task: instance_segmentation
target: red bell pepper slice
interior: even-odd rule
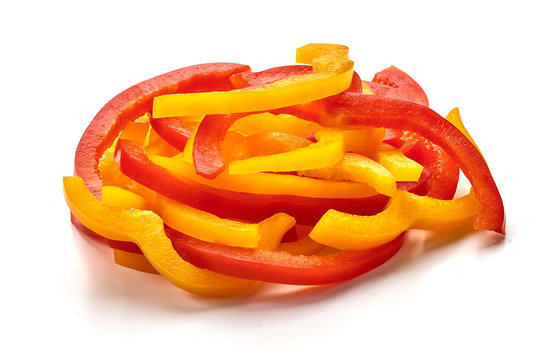
[[[155,132],[171,145],[180,151],[183,151],[186,143],[193,131],[190,127],[186,126],[181,118],[161,118],[157,119],[153,118],[150,121],[151,126]]]
[[[312,66],[308,65],[288,65],[268,69],[258,72],[254,72],[248,71],[235,74],[230,77],[230,80],[235,87],[238,88],[254,87],[267,85],[279,80],[292,76],[308,74],[312,73]],[[354,92],[362,92],[362,85],[361,80],[358,74],[354,72],[351,84],[347,91]]]
[[[172,241],[174,247],[181,257],[195,266],[231,276],[242,278],[276,283],[302,285],[317,285],[333,283],[351,279],[372,270],[388,261],[398,252],[403,243],[403,233],[394,240],[382,246],[366,250],[352,251],[345,251],[324,256],[314,255],[293,255],[284,251],[272,251],[234,247],[206,242],[196,239],[187,237],[171,229],[166,229],[167,235]]]
[[[97,170],[99,160],[102,154],[113,142],[127,123],[151,111],[153,98],[158,95],[181,92],[222,91],[230,90],[234,88],[229,79],[235,73],[248,71],[250,67],[246,65],[230,63],[209,63],[191,66],[166,73],[137,84],[118,94],[105,105],[96,115],[83,134],[76,149],[74,174],[83,178],[87,187],[94,196],[99,199],[102,183]],[[94,232],[86,228],[72,217],[73,224],[87,234],[98,237]],[[132,251],[140,251],[135,246],[128,245]]]
[[[210,212],[220,217],[258,222],[279,212],[283,212],[295,217],[299,224],[314,225],[325,212],[331,208],[342,211],[356,214],[367,215],[375,214],[383,209],[389,198],[383,195],[377,195],[365,198],[339,199],[314,198],[286,195],[275,195],[244,193],[218,189],[196,183],[173,175],[165,169],[152,162],[144,152],[142,146],[131,141],[119,140],[116,147],[116,160],[122,172],[135,181],[163,195],[199,209]]]
[[[444,150],[422,137],[416,134],[408,134],[404,143],[400,148],[403,154],[424,166],[420,179],[416,182],[401,182],[396,185],[399,189],[408,191],[419,195],[448,200],[453,198],[458,185],[459,175],[460,169],[450,156]]]
[[[505,214],[502,199],[486,162],[481,154],[465,135],[441,116],[428,107],[415,103],[371,95],[356,93],[344,93],[319,101],[313,107],[325,106],[326,112],[318,113],[305,107],[302,109],[303,115],[308,115],[307,119],[324,123],[327,119],[340,125],[351,126],[370,126],[406,130],[419,134],[446,151],[457,164],[469,180],[475,190],[476,195],[480,203],[478,216],[475,223],[475,228],[490,230],[503,234],[505,230]],[[297,116],[293,108],[290,113]]]
[[[96,115],[84,133],[78,145],[75,156],[75,175],[82,177],[91,193],[98,198],[102,184],[97,171],[98,163],[101,155],[111,144],[128,122],[141,116],[152,109],[153,97],[161,95],[182,92],[221,91],[231,90],[233,87],[229,79],[232,74],[249,70],[249,66],[229,63],[213,63],[192,66],[169,72],[137,84],[119,94],[109,101]]]
[[[376,95],[414,102],[428,107],[429,105],[428,99],[426,94],[418,83],[406,73],[394,66],[391,66],[375,74],[373,81],[368,83],[375,96]]]

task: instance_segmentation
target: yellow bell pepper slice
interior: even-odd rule
[[[230,296],[244,292],[253,286],[254,282],[222,275],[198,268],[183,260],[174,249],[170,240],[166,235],[163,228],[163,220],[155,213],[145,210],[138,210],[107,206],[93,197],[86,187],[83,180],[78,177],[65,177],[63,183],[65,200],[74,216],[85,226],[104,237],[114,240],[132,242],[138,245],[148,260],[157,271],[175,285],[187,291],[204,296]]]
[[[302,171],[298,172],[298,175],[307,176],[329,180],[341,180],[365,183],[380,193],[389,196],[393,196],[397,189],[395,178],[386,168],[373,160],[361,155],[352,153],[346,153],[342,161],[334,165],[325,168]]]
[[[345,250],[359,250],[383,245],[407,229],[446,230],[455,229],[473,223],[477,213],[479,204],[473,192],[462,198],[451,200],[442,200],[413,194],[405,191],[397,190],[396,194],[390,201],[385,210],[373,216],[359,216],[331,210],[324,214],[308,236],[322,244],[335,248]]]
[[[211,180],[196,174],[193,164],[180,158],[180,156],[173,157],[149,156],[150,160],[156,164],[166,169],[174,175],[188,179],[197,183],[220,189],[239,192],[245,192],[258,194],[291,195],[318,198],[362,198],[375,195],[377,192],[371,187],[365,184],[346,181],[331,181],[285,174],[262,173],[231,175],[224,173],[219,174],[216,178]]]
[[[450,111],[446,117],[447,122],[448,121],[464,134],[477,149],[481,154],[482,156],[482,154],[477,145],[467,130],[461,118],[459,109],[460,108],[456,107]]]
[[[124,267],[139,271],[154,274],[159,274],[145,257],[144,255],[121,250],[117,249],[113,249],[114,259],[116,264]]]
[[[472,188],[470,193],[460,198],[452,200],[444,200],[423,196],[419,196],[414,194],[410,194],[416,201],[421,202],[421,210],[411,227],[415,229],[421,229],[435,231],[441,231],[452,230],[461,227],[466,224],[472,224],[476,217],[478,212],[479,203]]]
[[[231,161],[228,166],[228,173],[231,175],[259,173],[268,171],[275,172],[300,171],[325,167],[338,163],[342,160],[345,152],[344,139],[341,133],[320,131],[314,135],[319,141],[306,147],[282,153],[264,156],[257,156],[242,160]]]
[[[388,144],[381,144],[375,152],[374,159],[394,175],[396,181],[418,181],[423,170],[423,166],[407,157],[398,149]]]
[[[261,87],[234,90],[230,91],[164,95],[155,97],[154,100],[152,113],[155,118],[207,114],[219,114],[261,111],[295,105],[320,99],[337,94],[345,90],[350,86],[353,75],[353,62],[347,58],[347,47],[328,44],[309,44],[297,50],[296,58],[301,62],[312,63],[314,73],[289,77]]]
[[[253,224],[220,218],[210,213],[202,211],[182,203],[172,200],[157,194],[157,212],[168,226],[185,234],[205,241],[239,247],[258,248],[272,250],[276,249],[283,236],[288,230],[294,226],[295,222],[294,218],[284,213],[278,213],[258,223]]]
[[[395,238],[401,233],[409,228],[418,215],[420,210],[420,204],[411,197],[408,192],[402,191],[397,191],[389,203],[385,210],[375,215],[369,216],[352,215],[334,210],[330,210],[325,213],[310,232],[309,237],[322,244],[335,248],[345,250],[356,250],[376,247],[388,242]]]
[[[290,134],[305,138],[314,133],[322,129],[322,126],[316,123],[302,119],[292,115],[286,114],[258,113],[243,117],[234,122],[228,132],[238,132],[247,136],[267,132],[277,132]]]

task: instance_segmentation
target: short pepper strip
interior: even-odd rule
[[[65,177],[63,182],[65,199],[73,215],[87,227],[99,234],[107,238],[120,241],[134,242],[138,245],[148,260],[157,271],[175,285],[187,291],[206,296],[228,296],[244,292],[253,286],[253,282],[234,278],[197,268],[181,258],[173,247],[170,240],[165,233],[162,219],[152,212],[144,210],[127,209],[104,205],[92,196],[80,177]]]

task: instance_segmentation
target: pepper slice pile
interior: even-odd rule
[[[410,76],[393,66],[376,74],[371,82],[362,81],[355,71],[346,46],[330,44],[308,44],[298,49],[295,61],[309,65],[288,65],[253,73],[247,65],[224,63],[202,64],[173,71],[135,85],[116,96],[98,113],[81,138],[75,157],[75,176],[64,178],[64,194],[72,215],[72,222],[87,234],[103,237],[113,249],[116,263],[141,271],[157,272],[182,289],[204,296],[229,296],[241,293],[262,282],[302,285],[319,285],[352,279],[383,264],[400,250],[407,229],[449,231],[475,223],[475,227],[503,233],[505,217],[501,197],[482,154],[463,125],[457,108],[445,119],[429,108],[426,94]],[[469,195],[453,200],[461,169],[473,185]]]

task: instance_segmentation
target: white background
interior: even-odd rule
[[[538,96],[537,13],[532,1],[489,2],[453,1],[443,5],[430,1],[309,2],[277,1],[167,2],[157,1],[107,2],[19,1],[0,5],[0,54],[2,135],[1,272],[0,325],[7,334],[2,335],[1,358],[32,358],[48,356],[148,358],[181,357],[291,358],[295,357],[416,358],[499,358],[530,359],[539,357],[536,341],[539,321],[537,286],[539,246],[537,232],[537,146]],[[114,266],[111,249],[78,233],[71,225],[61,189],[61,176],[72,174],[74,151],[79,138],[97,111],[114,95],[138,82],[170,70],[202,62],[224,61],[250,64],[254,70],[294,63],[295,48],[309,42],[333,42],[349,45],[358,73],[368,81],[376,72],[392,64],[411,74],[426,90],[433,109],[444,115],[458,105],[465,123],[485,155],[503,197],[507,214],[507,235],[504,242],[487,231],[440,239],[413,232],[401,253],[383,268],[345,284],[321,289],[268,286],[252,296],[232,299],[203,299],[174,288],[165,279]]]

